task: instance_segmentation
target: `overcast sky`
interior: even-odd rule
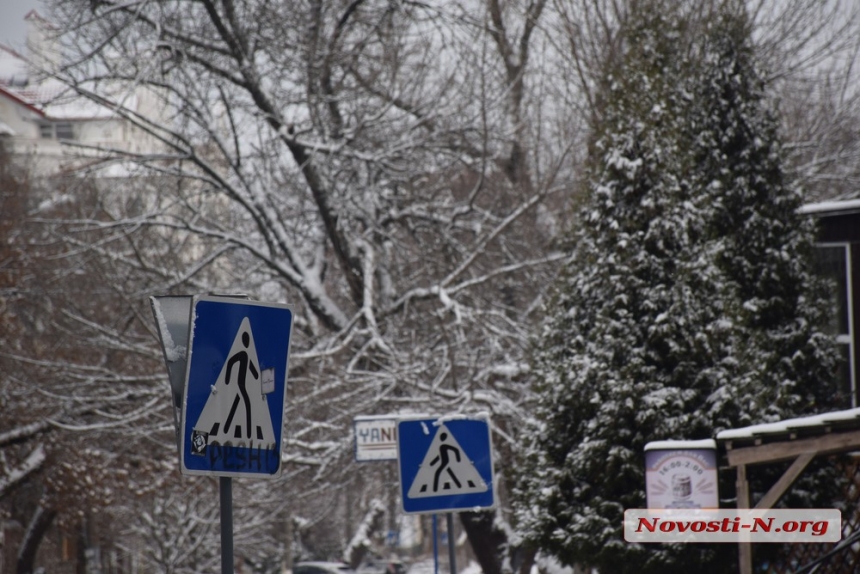
[[[35,8],[42,13],[46,12],[41,9],[41,2],[38,0],[0,0],[0,43],[11,45],[12,47],[21,48],[25,40],[25,23],[23,18],[28,12]]]

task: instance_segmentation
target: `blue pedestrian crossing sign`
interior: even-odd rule
[[[274,477],[280,475],[289,346],[293,315],[290,306],[223,297],[204,296],[195,298],[192,308],[186,381],[180,430],[180,471],[187,475],[211,475],[233,477]]]
[[[405,513],[429,513],[459,511],[493,507],[495,503],[491,438],[488,418],[484,416],[468,418],[457,417],[410,419],[399,420],[397,426],[397,443],[402,505]]]

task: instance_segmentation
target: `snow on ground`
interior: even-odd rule
[[[553,557],[539,557],[532,568],[531,574],[536,574],[543,572],[550,574],[573,574],[573,569],[559,564]],[[436,574],[434,567],[434,561],[432,557],[427,559],[416,561],[409,566],[406,574]],[[458,574],[483,574],[481,567],[474,561],[470,561],[466,567],[458,567]],[[448,563],[447,558],[440,556],[438,568],[438,574],[449,574]]]
[[[407,574],[435,574],[434,561],[431,557],[430,559],[421,560],[413,563],[407,568]],[[439,564],[439,572],[442,572],[443,565],[446,573],[448,571],[447,564]]]
[[[407,574],[436,574],[433,557],[418,561],[411,564],[407,570]],[[482,574],[482,570],[476,562],[470,561],[465,567],[458,565],[458,574]],[[447,556],[444,557],[440,556],[438,567],[438,574],[450,574],[448,565]]]

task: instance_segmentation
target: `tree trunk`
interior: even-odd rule
[[[364,518],[344,552],[343,560],[353,569],[357,569],[368,552],[371,538],[376,535],[382,526],[385,512],[385,506],[381,501],[374,499],[371,503],[369,508]]]
[[[535,559],[538,549],[530,545],[526,546],[521,546],[514,549],[512,551],[516,556],[511,558],[515,569],[518,574],[529,574],[535,563]]]
[[[34,565],[37,551],[47,531],[54,519],[57,513],[55,509],[50,508],[46,509],[40,505],[35,510],[27,529],[18,554],[16,569],[16,574],[31,574],[34,569]]]
[[[503,531],[495,527],[494,522],[495,515],[493,511],[485,511],[481,512],[460,512],[461,522],[474,552],[477,561],[485,574],[502,574],[502,567],[504,552],[504,547],[507,542],[507,537]]]

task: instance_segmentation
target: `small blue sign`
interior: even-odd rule
[[[207,296],[196,298],[192,308],[185,394],[183,403],[180,444],[180,469],[183,474],[241,477],[274,477],[280,474],[289,346],[293,314],[289,306],[255,302],[242,299]]]
[[[495,501],[492,452],[489,424],[486,417],[458,418],[414,419],[399,420],[397,427],[398,463],[403,509],[405,513],[433,513],[494,507]]]

